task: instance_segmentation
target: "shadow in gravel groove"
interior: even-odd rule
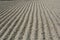
[[[14,19],[11,21],[9,25],[11,25],[11,23],[15,20],[16,20],[14,25],[13,26],[9,31],[4,40],[6,40],[10,34],[11,32],[14,28],[19,20],[19,17],[16,21],[17,16],[20,14],[21,11],[18,13],[18,15],[16,15]],[[22,9],[23,9],[23,8],[22,7]],[[20,15],[20,16],[21,16],[22,15]]]
[[[35,11],[36,9],[36,27],[35,36],[35,40],[39,39],[38,38],[38,10],[37,5],[38,7],[37,3],[37,1],[35,5],[36,7]]]
[[[12,34],[12,37],[10,38],[10,40],[14,40],[15,36],[16,36],[18,31],[19,31],[19,29],[22,24],[23,23],[24,19],[25,18],[26,12],[23,17],[20,23],[20,25],[18,25],[18,27],[16,28],[16,31]],[[26,9],[26,8],[25,8]],[[24,11],[25,11],[25,10]],[[27,10],[26,10],[27,11]]]
[[[25,14],[27,17],[26,21],[25,22],[24,26],[20,34],[21,36],[19,36],[19,38],[17,39],[22,40],[23,39],[23,35],[24,35],[27,26],[27,24],[29,20],[29,15],[30,15],[30,13],[27,13],[29,9],[29,7],[31,3],[30,2],[26,12],[27,14]],[[29,12],[31,11],[31,8]],[[22,20],[24,20],[23,18]],[[28,14],[28,15],[27,15]]]
[[[11,18],[12,17],[15,15],[14,13],[14,15],[8,18],[8,20],[6,19],[5,21],[1,21],[0,25],[1,23],[0,27],[1,25],[0,29],[0,31]],[[14,11],[16,10],[15,8]]]
[[[32,10],[32,16],[30,24],[29,32],[27,36],[27,39],[25,40],[31,40],[30,37],[32,28],[33,22],[33,18],[34,10]],[[33,9],[33,5],[32,3],[32,7]]]
[[[49,35],[51,40],[53,40],[50,28],[47,18],[45,12],[44,7],[42,2],[42,6],[41,4],[43,11],[46,21],[48,29],[50,35]]]
[[[2,36],[4,32],[5,34],[5,32],[9,27],[13,21],[15,20],[12,20],[7,26],[2,33]],[[4,25],[0,27],[2,27],[1,30],[4,26]],[[13,18],[15,19],[17,17]],[[7,23],[6,21],[5,25]],[[8,21],[9,21],[9,20],[8,19]]]
[[[42,11],[40,7],[42,5],[39,5],[40,12],[41,22],[42,28],[41,26],[42,30],[42,33],[41,33],[43,37],[43,40],[45,40],[45,35],[44,28],[44,24],[42,15]]]
[[[22,10],[18,13],[18,15],[17,14],[13,20],[18,16]],[[18,21],[17,19],[16,23]],[[9,26],[8,24],[7,28]],[[15,26],[14,24],[13,27]],[[22,7],[22,9],[23,9],[23,8]],[[17,11],[18,11],[18,10],[17,9]],[[23,13],[22,12],[22,14],[23,14]],[[20,14],[20,16],[21,16],[21,15]],[[11,22],[10,21],[10,23],[11,23]]]
[[[52,21],[54,29],[58,38],[58,40],[59,40],[59,35],[57,31],[57,29],[54,22],[52,17],[50,15],[47,9],[47,12],[49,16],[51,21]],[[53,15],[50,10],[49,10],[52,15]],[[43,3],[44,8],[46,9],[44,5]],[[45,14],[45,16],[46,16],[46,15]],[[47,18],[46,17],[46,19],[47,19]],[[47,20],[47,22],[48,22],[48,21]],[[49,25],[49,24],[48,23],[48,25]],[[52,36],[52,38],[53,38],[53,37]]]

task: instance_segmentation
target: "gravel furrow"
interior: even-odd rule
[[[1,7],[0,12],[0,40],[60,40],[60,19],[57,13],[56,13],[52,10],[48,8],[47,7],[44,3],[43,0],[37,0],[39,1],[33,0],[29,1],[31,0],[26,1],[28,0],[24,1],[16,1],[16,4],[13,5],[12,3],[12,5],[8,4],[4,2],[3,3],[1,1],[0,5],[2,6]],[[1,4],[3,4],[5,3],[4,7],[5,6],[7,6],[7,8],[3,7],[6,9],[2,9],[2,7],[3,5],[1,5]]]

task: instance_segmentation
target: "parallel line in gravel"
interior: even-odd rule
[[[52,16],[53,14],[56,18],[60,19],[60,18],[55,11],[51,10]],[[48,9],[50,10],[49,7]]]
[[[11,25],[11,22],[13,22],[14,20],[12,21],[12,19],[11,19],[11,22],[10,21],[8,23],[4,24],[4,26],[1,26],[0,33],[1,31],[3,32],[1,34],[4,34],[5,31],[9,28],[10,25]],[[14,17],[15,17],[15,14]],[[15,18],[14,19],[15,19]],[[1,36],[1,35],[0,36]]]
[[[1,9],[0,16],[1,16],[5,14],[9,9],[3,9],[2,11]]]
[[[3,20],[7,20],[9,16],[10,18],[10,16],[14,14],[13,13],[17,8],[16,6],[16,8],[10,11],[10,15],[6,16],[0,20],[1,21],[0,24],[1,24],[5,21]],[[9,14],[9,13],[8,12],[8,14]]]
[[[52,23],[53,21],[54,28],[56,32],[57,36],[59,36],[58,32],[59,26],[57,24],[57,22],[56,24],[54,20],[50,15],[51,19]],[[58,27],[58,29],[56,28]],[[50,14],[50,13],[49,12],[49,14]]]
[[[52,14],[48,12],[51,10],[48,9],[47,11],[50,18],[53,24],[54,29],[56,34],[55,34],[57,38],[58,36],[57,40],[59,40],[59,36],[58,32],[56,28],[57,27],[55,21],[53,20],[54,18],[49,14]],[[54,37],[54,39],[55,39],[55,38]]]
[[[53,26],[58,37],[59,40],[60,38],[59,31],[59,27],[56,22],[58,21],[55,20],[55,16],[53,19],[53,16],[54,14],[48,12],[51,12],[51,10],[47,9],[48,11],[47,10],[49,17],[50,15],[50,18],[54,26]],[[52,14],[52,15],[51,16],[51,14]],[[55,13],[55,15],[56,15],[56,14]]]
[[[36,4],[37,3],[33,2],[34,3],[33,7],[34,7],[33,11],[34,9],[33,13],[34,12],[33,18],[34,16],[33,20],[33,23],[31,33],[31,40],[35,40],[36,36],[35,34],[36,32]]]
[[[12,23],[16,23],[14,25],[12,24],[14,26],[9,25],[14,28],[14,27],[18,21],[18,19],[16,19],[16,18],[20,13],[23,8],[23,6],[17,13],[19,14],[15,16],[14,19],[11,19],[15,21]],[[13,29],[11,27],[11,31],[10,29],[9,34],[7,31],[8,34],[6,38],[7,38],[10,33]],[[8,31],[10,27],[6,30]],[[11,20],[10,24],[12,22]],[[4,35],[3,37],[5,37]],[[22,15],[20,15],[20,16],[21,16]],[[5,35],[6,35],[6,34],[5,33]]]
[[[18,5],[22,6],[20,5],[21,3],[19,5],[17,2],[17,5],[12,7],[11,9],[12,9],[16,7],[18,7]],[[10,10],[5,11],[7,12],[3,12],[3,15],[2,16],[7,14],[9,13],[5,13],[8,12]],[[23,4],[24,3],[22,3],[22,4]]]
[[[53,10],[48,10],[50,11],[52,16],[55,18],[56,22],[59,22],[60,20],[57,16]]]
[[[41,0],[41,2],[39,2],[35,0],[27,2],[26,0],[25,2],[19,2],[19,3],[17,3],[17,5],[13,6],[13,8],[10,9],[10,8],[5,10],[5,9],[3,9],[0,12],[1,17],[0,18],[1,20],[0,20],[0,23],[1,25],[0,25],[0,37],[2,40],[60,40],[60,33],[59,32],[60,29],[59,28],[60,28],[60,26],[58,24],[60,24],[60,19],[56,13],[48,8],[44,5],[43,1]],[[11,7],[12,7],[12,6]]]
[[[51,27],[54,28],[53,22],[52,25],[51,24],[49,24],[50,30],[53,31],[52,35],[54,34],[55,36],[54,37],[52,36],[54,38],[54,40],[59,40],[58,36],[57,35],[54,29],[52,30]],[[47,10],[46,11],[47,13],[46,16],[48,16],[49,17],[48,13],[49,14],[49,11]],[[49,18],[47,19],[49,21],[48,19],[51,19]],[[47,11],[48,11],[48,12]],[[50,20],[51,21],[51,20]],[[50,23],[50,22],[49,22]],[[53,26],[52,26],[53,25]]]
[[[11,18],[11,17],[13,14],[16,14],[14,13],[12,13],[12,14],[10,17],[10,18],[8,18],[3,22],[2,23],[2,24],[6,22],[7,20]],[[16,11],[16,8],[15,9]]]
[[[14,7],[13,7],[5,13],[4,14],[4,15],[0,17],[3,18],[6,16],[8,17],[8,15],[12,14],[10,13],[15,7],[19,7],[17,6],[21,4],[18,4]]]
[[[24,12],[25,13],[22,19],[22,21],[20,22],[21,24],[19,25],[21,27],[18,31],[16,37],[15,37],[16,39],[15,40],[18,40],[19,38],[22,37],[21,35],[23,35],[24,30],[26,28],[25,25],[24,25],[26,21],[26,18],[28,16],[28,13],[27,13],[29,9],[30,4],[28,3],[29,5],[26,7],[27,10]],[[28,7],[28,8],[27,8]],[[22,24],[23,24],[23,25]],[[21,33],[22,33],[22,34]],[[21,35],[20,35],[21,34]],[[19,35],[20,35],[20,36]],[[17,38],[18,37],[18,38]]]
[[[18,11],[17,9],[16,11]],[[5,21],[5,23],[6,23],[6,22]]]
[[[46,20],[47,27],[46,27],[48,29],[49,35],[48,36],[50,36],[49,39],[46,39],[46,40],[53,40],[49,24],[47,19],[46,10],[42,2],[42,9],[43,9],[44,15]],[[48,34],[45,32],[46,35]],[[47,38],[47,36],[44,37]],[[46,31],[46,30],[45,30]]]
[[[36,10],[35,8],[36,14],[36,26],[35,24],[36,28],[35,35],[35,40],[39,39],[38,38],[38,10],[37,6],[38,6],[36,1],[36,8],[35,6]]]
[[[43,5],[40,5],[39,7],[40,11],[41,23],[42,28],[41,26],[42,30],[42,34],[41,32],[42,38],[42,40],[45,40],[45,32],[44,29],[45,31],[44,24],[44,19],[46,19],[42,17],[45,16],[43,14],[43,10],[41,6]]]
[[[8,8],[6,9],[11,9],[11,7],[14,8],[12,7],[16,7],[14,6],[10,6],[10,8]],[[15,5],[17,6],[17,2]],[[5,14],[4,11],[3,13]],[[10,5],[6,5],[8,6]]]
[[[28,15],[27,13],[25,24],[23,26],[25,27],[23,28],[21,33],[24,34],[20,37],[22,37],[22,39],[19,40],[23,40],[23,37],[25,33],[26,29],[27,31],[27,26],[29,19],[30,13],[29,13],[31,10],[29,6],[29,10],[27,11]],[[31,5],[31,4],[30,3],[30,5]]]
[[[52,17],[53,15],[56,21],[56,23],[59,27],[60,25],[60,20],[58,16],[57,18],[57,14],[53,11],[51,9],[50,13],[51,11]],[[49,10],[49,9],[48,8],[48,10]]]
[[[29,27],[30,20],[31,16],[31,14],[32,2],[31,3],[29,9],[30,10],[26,13],[29,13],[25,22],[24,27],[26,27],[25,30],[25,32],[23,36],[22,40],[27,40],[28,35],[27,35],[30,28]],[[24,30],[24,29],[23,28],[23,30]]]
[[[0,12],[0,17],[2,13],[3,12],[5,11],[5,9],[1,9]]]
[[[10,35],[10,37],[6,40],[13,40],[17,34],[18,30],[19,30],[20,26],[22,23],[23,19],[22,21],[22,18],[19,20],[19,24],[18,22],[14,29]],[[27,13],[23,14],[23,16],[22,16],[24,19],[24,15]],[[26,8],[27,7],[25,7],[24,11],[21,12],[24,12]],[[27,5],[26,4],[26,6],[27,6]],[[27,10],[26,9],[26,11],[27,11]],[[18,25],[18,26],[17,27],[17,25]],[[21,24],[20,24],[20,23],[21,23]]]
[[[12,20],[9,21],[8,24],[5,25],[6,27],[5,28],[8,28],[8,27],[11,24],[11,22],[14,22],[12,21],[13,19],[15,19],[17,15],[18,16],[20,13],[19,13],[14,16],[14,18],[12,18]],[[8,25],[7,27],[6,25]],[[17,11],[18,11],[19,9]],[[10,21],[11,21],[11,22]],[[10,23],[9,22],[10,22]],[[8,24],[9,24],[9,25]],[[2,30],[3,30],[3,29]],[[7,30],[7,29],[6,29]]]
[[[59,33],[59,26],[57,26],[57,25],[51,16],[50,14],[49,16],[50,13],[48,11],[48,13],[49,17],[52,22],[54,29],[56,34],[54,34],[58,36],[58,40],[60,36]],[[57,28],[58,28],[58,29],[57,30]]]
[[[0,29],[1,30],[11,18],[12,17],[17,14],[15,14],[16,11],[17,12],[16,8],[14,11],[15,11],[14,14],[13,12],[11,16],[8,17],[10,18],[8,18],[2,22],[0,26],[1,26]]]
[[[16,7],[12,8],[9,10],[3,15],[2,15],[0,19],[2,20],[2,19],[6,18],[13,13],[10,13],[11,11],[15,9],[15,8]],[[3,11],[3,13],[4,13],[4,12]]]
[[[33,2],[32,5],[30,17],[29,24],[28,23],[29,30],[27,30],[28,32],[27,38],[24,40],[30,40],[31,30],[32,30],[33,20]]]
[[[42,14],[42,12],[40,8],[41,4],[40,6],[40,2],[39,2],[37,7],[38,9],[38,40],[43,40],[42,29],[42,19],[41,21],[42,18],[41,12]]]

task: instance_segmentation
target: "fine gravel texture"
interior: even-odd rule
[[[60,40],[60,13],[55,10],[55,9],[59,10],[57,8],[59,7],[56,7],[52,4],[50,0],[49,0],[50,2],[50,3],[46,0],[19,0],[17,1],[0,1],[0,40]],[[53,5],[55,8],[56,9],[53,8],[52,10]],[[54,4],[54,1],[53,2]]]

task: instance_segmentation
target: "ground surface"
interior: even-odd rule
[[[60,13],[57,13],[55,9],[55,12],[50,6],[46,6],[49,5],[45,3],[47,2],[42,0],[35,1],[37,0],[33,1],[35,0],[32,1],[28,0],[30,1],[25,0],[27,1],[11,1],[13,2],[9,1],[11,2],[5,1],[6,2],[2,1],[4,2],[0,1],[0,40],[60,40]]]

